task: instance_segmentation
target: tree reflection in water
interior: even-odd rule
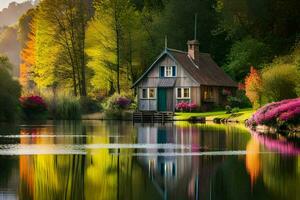
[[[0,138],[0,144],[7,143],[19,143],[23,145],[45,145],[49,148],[55,149],[58,145],[67,144],[66,148],[77,148],[82,149],[82,154],[73,153],[55,154],[20,155],[18,168],[15,161],[10,162],[8,157],[0,157],[1,163],[8,163],[9,169],[19,169],[19,179],[17,188],[19,199],[176,199],[273,199],[279,197],[283,199],[296,199],[299,182],[299,156],[294,154],[290,156],[272,152],[262,143],[256,137],[252,137],[246,129],[234,126],[193,124],[183,123],[160,125],[149,125],[108,122],[87,121],[83,122],[57,122],[53,125],[50,121],[46,126],[25,126],[20,128],[19,134],[26,137],[16,137],[15,141]],[[203,151],[222,151],[227,152],[245,150],[245,154],[231,156],[227,155],[189,155]],[[0,195],[3,188],[12,186],[7,183],[12,182],[12,173],[3,173],[0,183]],[[109,148],[99,147],[99,144],[129,144],[125,147],[111,146]],[[132,147],[132,144],[141,144],[139,148]],[[8,172],[8,168],[3,169]]]

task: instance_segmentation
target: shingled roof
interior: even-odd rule
[[[220,86],[233,87],[237,87],[237,83],[230,78],[213,60],[209,54],[205,53],[199,53],[199,59],[194,60],[190,58],[187,52],[166,48],[165,50],[149,68],[145,72],[133,85],[134,88],[150,71],[161,58],[167,54],[173,58],[178,63],[189,73],[191,77],[201,85],[212,86]]]
[[[187,52],[180,51],[172,49],[166,49],[182,67],[201,85],[214,86],[218,86],[237,87],[237,83],[230,78],[214,61],[211,57],[210,54],[204,53],[200,53],[199,58],[200,59],[193,60],[189,57]]]

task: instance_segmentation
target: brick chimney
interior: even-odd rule
[[[195,61],[199,59],[200,53],[199,48],[199,44],[198,40],[191,40],[187,42],[188,48],[188,54],[190,57],[191,58]]]

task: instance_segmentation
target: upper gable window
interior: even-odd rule
[[[160,77],[176,77],[177,75],[177,71],[176,66],[161,66],[160,69]]]
[[[166,67],[165,68],[165,76],[168,77],[172,77],[172,67],[168,66]]]

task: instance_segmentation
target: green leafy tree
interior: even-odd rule
[[[262,67],[264,63],[266,63],[271,60],[270,59],[270,48],[266,45],[264,43],[252,38],[246,38],[241,41],[237,41],[232,47],[230,52],[228,56],[228,64],[224,66],[226,71],[234,77],[237,81],[241,81],[249,72],[250,66],[258,66]]]
[[[86,64],[87,60],[85,51],[86,47],[85,48],[86,35],[85,37],[87,23],[91,16],[90,1],[76,0],[68,0],[60,1],[44,0],[39,5],[35,21],[36,21],[36,46],[37,56],[35,71],[35,81],[39,87],[54,87],[59,84],[69,87],[69,86],[73,87],[74,95],[86,96],[87,94],[86,74],[87,70]]]
[[[92,57],[93,62],[98,65],[93,67],[95,72],[97,73],[96,76],[104,76],[104,86],[107,88],[109,95],[115,91],[120,93],[122,89],[129,89],[131,77],[133,73],[133,63],[134,39],[137,30],[135,24],[137,18],[136,11],[129,0],[115,0],[111,1],[105,0],[95,1],[95,19],[90,24],[88,41],[90,41],[90,47],[88,51]],[[98,82],[100,77],[95,77],[94,81]],[[98,42],[97,45],[93,44],[94,39]],[[92,49],[98,49],[97,53]],[[96,54],[98,57],[94,57]]]
[[[16,119],[17,118],[18,108],[18,100],[20,96],[21,89],[19,84],[17,81],[13,80],[9,72],[8,71],[11,67],[12,66],[9,62],[7,57],[0,55],[0,121],[12,121]]]

